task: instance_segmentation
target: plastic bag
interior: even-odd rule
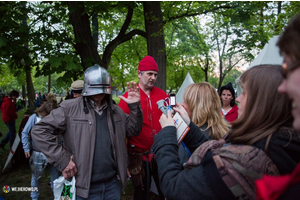
[[[72,200],[76,200],[76,189],[75,185],[76,181],[74,175],[71,182],[67,180],[62,176],[60,176],[60,177],[55,180],[54,180],[53,184],[54,184],[53,188],[54,192],[54,200],[68,200],[68,199]]]
[[[35,151],[32,151],[29,161],[30,167],[33,175],[36,180],[38,181],[41,177],[48,163],[48,161],[46,157],[43,153]]]

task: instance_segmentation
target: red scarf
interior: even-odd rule
[[[264,174],[263,178],[256,181],[256,192],[257,200],[276,200],[282,194],[290,187],[300,181],[300,162],[291,174],[280,176],[275,176],[277,177],[265,175]]]

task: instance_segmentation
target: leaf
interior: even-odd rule
[[[54,56],[50,58],[49,61],[51,65],[51,67],[55,69],[55,68],[59,68],[62,64],[62,59],[60,57]]]
[[[0,37],[0,48],[6,46],[7,42],[7,41],[4,37]]]
[[[78,69],[78,66],[73,62],[68,62],[68,64],[66,66],[66,70],[71,71],[75,69]]]

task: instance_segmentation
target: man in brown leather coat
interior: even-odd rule
[[[127,84],[129,97],[118,96],[127,103],[130,109],[130,115],[124,113],[122,109],[112,103],[111,94],[111,78],[108,72],[103,68],[98,65],[94,65],[86,70],[84,74],[84,89],[81,97],[62,102],[59,108],[54,110],[33,127],[32,132],[32,137],[37,147],[47,156],[49,163],[54,164],[55,167],[60,170],[65,178],[76,177],[76,199],[93,199],[101,197],[105,199],[120,199],[120,187],[117,175],[120,177],[124,189],[127,179],[127,158],[125,138],[128,136],[137,136],[141,132],[143,120],[143,116],[140,104],[140,98],[139,89],[135,83]],[[60,133],[63,137],[63,146],[56,144],[55,139]]]

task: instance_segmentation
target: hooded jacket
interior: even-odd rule
[[[18,116],[15,109],[15,104],[11,101],[13,100],[7,97],[4,97],[3,100],[3,102],[1,106],[2,115],[2,119],[4,122],[5,123],[11,122],[17,119],[18,117]]]
[[[90,189],[96,134],[96,119],[94,110],[88,102],[86,98],[80,97],[78,98],[69,100],[61,103],[59,108],[55,109],[32,128],[32,138],[37,148],[47,156],[49,163],[54,165],[58,170],[63,171],[68,164],[72,155],[73,157],[73,161],[76,165],[78,171],[76,177],[76,195],[87,199]],[[106,109],[103,111],[107,112],[107,120],[109,132],[112,143],[112,149],[117,168],[117,172],[123,184],[123,189],[125,188],[127,181],[127,154],[125,140],[127,136],[138,136],[142,128],[143,116],[140,104],[140,102],[128,104],[130,111],[130,115],[125,114],[117,105],[111,104],[115,126],[115,133],[114,130],[110,115],[110,109]],[[63,137],[64,146],[62,146],[57,144],[55,139],[60,133]],[[89,111],[86,115],[84,111],[84,99]]]
[[[131,146],[132,143],[136,147],[140,149],[144,152],[150,150],[152,145],[154,142],[153,137],[161,130],[161,126],[159,122],[159,119],[162,113],[162,111],[158,109],[157,102],[158,101],[166,98],[167,97],[166,93],[162,90],[154,86],[153,87],[149,95],[149,97],[141,88],[140,91],[141,107],[143,111],[143,126],[140,135],[136,137],[130,137],[128,138],[128,142]],[[119,107],[123,109],[124,112],[128,114],[131,112],[128,107],[126,103],[122,100],[119,103]],[[127,98],[128,94],[128,92],[126,92],[123,96]]]
[[[237,119],[238,115],[238,109],[237,105],[234,105],[229,112],[225,115],[225,119],[231,124],[233,121]],[[223,115],[223,112],[222,113]]]

